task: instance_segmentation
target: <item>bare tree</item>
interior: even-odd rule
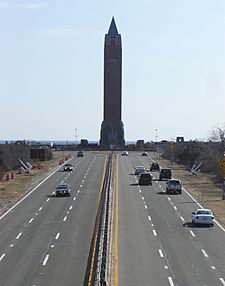
[[[209,140],[215,142],[224,142],[225,138],[225,122],[222,127],[218,124],[213,126],[211,131],[210,134]]]

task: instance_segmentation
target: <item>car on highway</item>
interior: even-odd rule
[[[77,157],[84,157],[84,155],[83,151],[79,150],[77,153]]]
[[[128,151],[123,151],[121,155],[122,156],[128,156]]]
[[[56,185],[55,195],[56,197],[63,196],[70,196],[71,188],[69,184],[67,183],[60,183],[57,187]]]
[[[166,168],[162,168],[160,171],[159,178],[159,180],[167,179],[171,179],[172,178],[172,174],[171,169]]]
[[[182,192],[182,185],[180,180],[175,179],[171,179],[167,181],[166,184],[166,193],[169,194],[181,194]]]
[[[142,151],[141,156],[148,156],[148,153],[147,152],[143,152]]]
[[[150,171],[160,171],[160,167],[158,163],[154,162],[153,162],[150,167]]]
[[[195,224],[199,224],[213,226],[214,224],[214,217],[213,212],[209,209],[205,209],[201,208],[203,209],[198,209],[193,212],[192,213],[192,223]]]
[[[139,177],[138,184],[139,185],[152,185],[152,177],[150,173],[146,172],[142,173],[141,173]]]
[[[147,170],[145,168],[144,166],[136,166],[134,171],[135,175],[139,175]]]
[[[74,166],[71,164],[70,163],[66,163],[63,168],[63,171],[73,171],[74,170]]]

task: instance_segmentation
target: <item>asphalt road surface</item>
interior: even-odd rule
[[[175,285],[186,286],[225,286],[225,230],[215,222],[214,227],[193,227],[191,223],[191,212],[199,207],[190,195],[185,191],[180,195],[165,195],[165,181],[158,181],[158,172],[152,172],[154,178],[152,186],[137,186],[138,177],[134,175],[133,168],[137,165],[145,165],[148,170],[152,159],[148,157],[142,157],[140,153],[130,152],[128,157],[118,155],[117,183],[115,189],[118,200],[115,200],[115,215],[119,217],[115,220],[114,249],[114,254],[111,258],[114,262],[113,285],[130,286],[171,286]],[[71,161],[76,169],[72,172],[64,172],[60,169],[49,176],[42,184],[38,186],[12,209],[0,218],[0,286],[46,286],[83,285],[95,220],[105,161],[105,154],[86,152],[84,158],[74,157]],[[56,185],[63,181],[70,184],[72,188],[71,197],[54,197],[52,193]]]
[[[85,154],[84,158],[80,157],[76,157],[71,161],[76,169],[72,172],[63,172],[61,169],[57,171],[22,201],[10,212],[0,219],[0,285],[16,286],[35,285],[53,286],[72,285],[83,285],[87,262],[94,226],[99,193],[102,179],[105,156],[103,155]],[[52,196],[55,186],[63,181],[70,184],[72,188],[72,192],[70,197],[57,197]]]
[[[132,153],[127,157],[123,156],[119,156],[119,168],[118,172],[119,176],[118,199],[119,204],[118,211],[119,215],[118,232],[118,276],[119,274],[118,285],[122,286],[129,285],[163,286],[164,285],[197,286],[201,285],[208,286],[225,285],[225,231],[215,223],[214,227],[193,227],[191,223],[191,212],[200,206],[184,191],[181,195],[165,195],[165,181],[158,181],[158,172],[152,172],[154,179],[152,186],[137,186],[138,177],[133,175],[133,168],[138,165],[144,165],[148,170],[151,162],[151,158],[140,156],[140,153]]]

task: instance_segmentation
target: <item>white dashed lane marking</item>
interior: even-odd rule
[[[6,254],[5,253],[1,255],[0,260],[1,262],[2,260],[5,256]]]
[[[191,229],[190,232],[193,237],[195,237],[195,235],[193,231]]]
[[[72,210],[73,206],[70,206],[69,210]]]
[[[44,208],[42,207],[40,207],[39,210],[40,211]]]
[[[223,278],[219,278],[219,279],[223,286],[225,286],[225,280]]]
[[[172,277],[168,277],[168,279],[170,286],[174,286],[173,280]]]
[[[16,239],[17,240],[21,237],[22,233],[21,231],[17,236]]]
[[[29,221],[29,224],[33,222],[32,221],[35,219],[31,218]]]
[[[157,233],[155,229],[152,230],[154,236],[157,236]]]
[[[59,240],[58,239],[60,235],[60,233],[57,233],[55,237],[55,240]]]
[[[49,258],[49,254],[47,254],[42,264],[44,267],[47,263]]]
[[[64,223],[67,219],[67,216],[65,216],[63,220]]]
[[[158,249],[159,254],[162,259],[164,257],[163,253],[161,249]]]
[[[204,249],[201,249],[202,252],[205,257],[208,257],[208,255]]]
[[[216,268],[215,266],[211,266],[211,267],[214,271]]]
[[[149,221],[151,221],[151,217],[149,215],[148,217]]]
[[[185,221],[183,217],[181,215],[180,218],[183,222]]]
[[[148,209],[147,205],[144,205],[146,210],[147,209]]]
[[[76,197],[74,197],[73,199],[75,202],[76,198]]]
[[[177,207],[175,206],[173,206],[176,211],[177,209]]]

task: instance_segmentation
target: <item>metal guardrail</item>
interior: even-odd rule
[[[112,174],[112,155],[109,155],[107,162],[99,201],[96,218],[94,230],[90,250],[87,266],[85,278],[83,286],[97,286],[95,285],[103,286],[107,285],[108,271],[107,265],[109,257],[109,228],[110,220],[109,222],[110,214],[110,190]]]

